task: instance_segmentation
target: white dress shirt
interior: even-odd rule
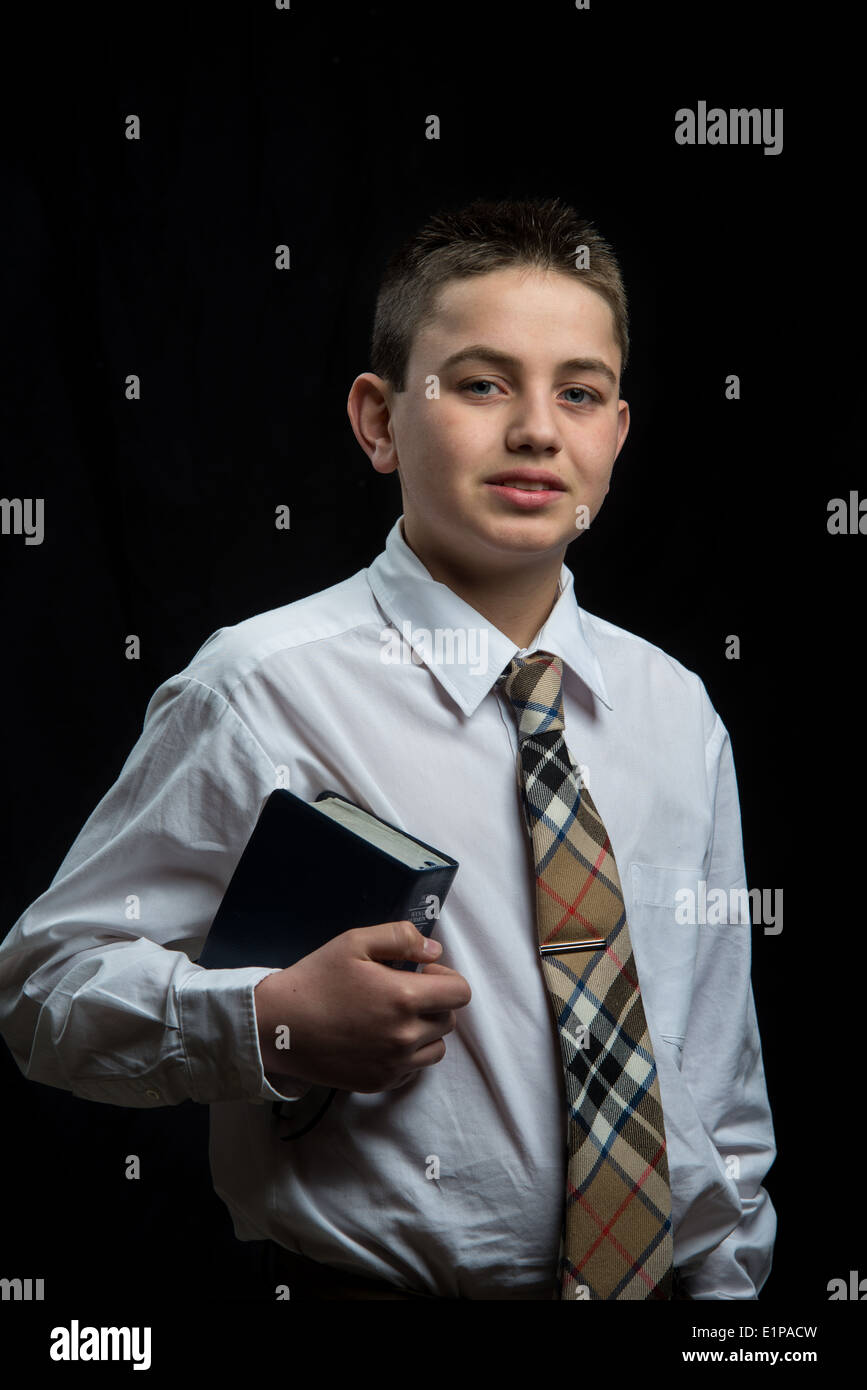
[[[210,1105],[212,1176],[241,1240],[270,1238],[315,1260],[416,1290],[479,1299],[546,1298],[555,1277],[564,1197],[566,1124],[561,1057],[537,948],[532,857],[518,797],[516,717],[495,679],[520,649],[429,573],[403,540],[398,520],[372,566],[322,592],[215,632],[181,673],[161,684],[149,703],[142,733],[114,784],[83,827],[48,889],[23,914],[0,948],[0,1028],[23,1075],[92,1101],[144,1108],[193,1100]],[[580,609],[564,564],[558,600],[532,646],[562,657],[566,739],[608,830],[619,871],[663,1101],[673,1201],[674,1258],[694,1299],[755,1299],[770,1270],[777,1216],[762,1183],[776,1153],[750,979],[751,927],[677,923],[673,896],[680,887],[745,888],[738,795],[729,737],[698,676],[647,641]],[[295,1143],[277,1139],[270,1101],[302,1098],[310,1088],[262,1069],[252,990],[269,968],[207,970],[194,963],[265,799],[280,784],[307,800],[331,788],[457,859],[461,865],[436,927],[444,964],[463,974],[473,990],[439,1061],[396,1090],[370,1094],[339,1091],[319,1125]],[[336,878],[331,891],[351,895],[352,884]],[[291,922],[292,870],[286,876],[286,907]]]

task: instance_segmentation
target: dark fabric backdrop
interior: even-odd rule
[[[847,219],[844,79],[816,95],[829,37],[801,32],[784,5],[696,12],[687,5],[422,6],[295,3],[286,11],[261,3],[35,8],[5,23],[4,496],[45,498],[44,544],[3,535],[4,932],[47,886],[83,822],[115,778],[140,730],[149,695],[219,627],[326,587],[371,562],[401,507],[397,480],[376,475],[352,436],[344,405],[353,378],[366,368],[375,291],[388,252],[432,210],[480,196],[560,195],[593,219],[619,252],[630,298],[634,347],[623,385],[634,423],[598,522],[567,553],[582,606],[653,641],[700,674],[731,735],[740,787],[748,886],[785,890],[784,930],[776,937],[753,929],[753,979],[780,1155],[767,1182],[780,1218],[775,1264],[762,1299],[825,1307],[827,1282],[864,1263],[863,1227],[854,1230],[847,1110],[857,1099],[858,1007],[849,1008],[863,961],[861,922],[846,879],[859,836],[850,798],[859,752],[857,537],[827,534],[827,501],[864,483],[849,373],[855,231]],[[117,1284],[167,1297],[257,1298],[255,1250],[239,1244],[207,1174],[207,1107],[119,1110],[24,1081],[4,1047],[0,1053],[5,1118],[3,1275],[44,1274],[56,1290],[78,1285],[97,1301]],[[784,108],[784,149],[677,146],[674,112],[698,104]],[[149,1181],[125,1181],[123,1156],[142,1154]],[[274,269],[275,245],[291,246],[291,271]],[[126,374],[141,376],[141,401],[124,399]],[[141,141],[124,139],[127,114],[141,116]],[[727,374],[740,375],[741,400],[724,399]],[[126,635],[141,636],[141,660],[125,659]],[[725,660],[726,636],[740,635],[741,659]],[[440,141],[424,138],[429,113],[441,117]],[[291,507],[291,529],[274,529],[279,503]],[[848,45],[837,19],[837,59]]]

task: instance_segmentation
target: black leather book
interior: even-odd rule
[[[254,965],[287,968],[345,930],[408,918],[423,935],[430,936],[459,866],[453,858],[411,836],[335,792],[325,790],[310,804],[286,789],[277,789],[269,796],[233,874],[197,963],[208,968],[234,968]],[[418,970],[418,962],[393,962],[399,968]]]

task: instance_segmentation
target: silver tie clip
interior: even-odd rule
[[[578,942],[558,945],[540,945],[539,950],[542,955],[568,953],[606,948],[607,940],[600,938],[583,940]]]

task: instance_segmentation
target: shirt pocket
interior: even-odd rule
[[[663,1038],[682,1047],[691,1004],[698,944],[698,924],[679,922],[676,917],[678,891],[695,886],[702,875],[702,868],[661,866],[647,863],[634,862],[630,865],[633,905],[629,921],[630,935],[637,964],[642,995],[646,999],[648,1021]]]

